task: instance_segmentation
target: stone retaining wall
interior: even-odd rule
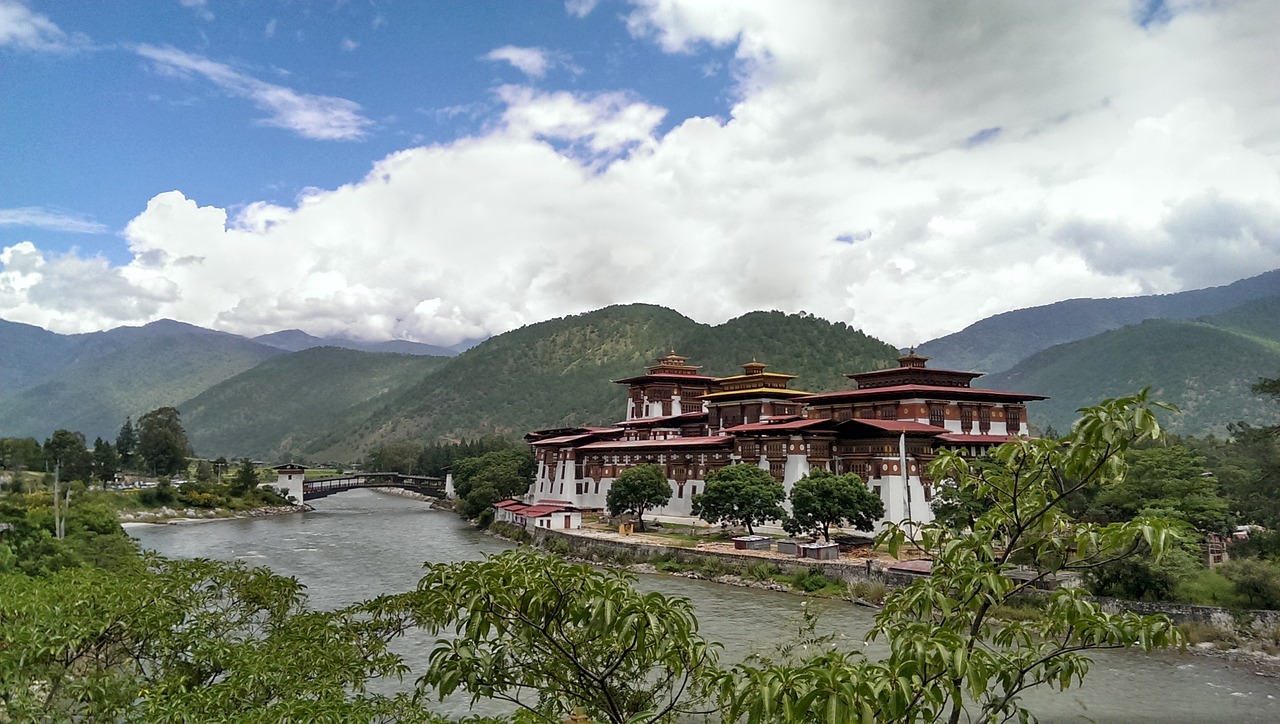
[[[819,566],[827,578],[844,582],[875,581],[896,588],[910,585],[918,576],[839,561],[820,561],[809,559],[775,559],[734,552],[700,550],[646,543],[633,543],[589,537],[551,529],[531,529],[530,533],[533,545],[545,548],[547,539],[563,540],[572,556],[590,559],[614,559],[624,555],[637,562],[662,557],[684,563],[696,563],[711,560],[742,568],[761,563],[772,564],[786,575],[803,572],[814,566]],[[1224,630],[1252,634],[1270,633],[1280,628],[1280,611],[1260,610],[1238,611],[1221,607],[1168,603],[1156,603],[1097,597],[1096,601],[1109,613],[1128,611],[1144,615],[1164,614],[1176,623],[1196,622]]]
[[[776,566],[784,574],[802,573],[815,566],[820,567],[827,578],[843,582],[868,581],[882,582],[892,587],[906,586],[919,578],[914,575],[881,570],[862,563],[858,564],[839,561],[822,561],[801,558],[789,559],[769,558],[734,552],[701,550],[645,543],[631,543],[583,536],[552,529],[529,529],[534,546],[545,548],[547,539],[563,540],[572,556],[590,559],[611,559],[627,555],[637,562],[662,557],[684,563],[694,563],[712,560],[744,569],[749,566],[762,563]]]

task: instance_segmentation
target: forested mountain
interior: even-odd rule
[[[393,340],[381,342],[367,342],[349,339],[344,337],[331,337],[319,338],[297,329],[291,329],[258,336],[252,340],[286,351],[294,352],[321,347],[335,347],[368,352],[386,352],[391,353],[447,357],[456,355],[459,351],[452,347],[445,347],[403,340]]]
[[[1249,387],[1260,378],[1280,375],[1280,297],[1252,301],[1223,313],[1196,320],[1149,320],[1039,352],[1005,372],[981,378],[974,384],[1050,395],[1052,399],[1029,405],[1030,421],[1041,428],[1049,424],[1064,433],[1075,416],[1075,410],[1104,398],[1131,393],[1145,386],[1152,386],[1153,398],[1175,403],[1183,413],[1166,417],[1170,431],[1186,434],[1226,434],[1228,423],[1241,420],[1256,424],[1280,424],[1280,413],[1272,400],[1253,393]]]
[[[346,425],[362,403],[393,397],[416,384],[448,358],[416,355],[375,353],[330,347],[319,347],[276,357],[217,384],[178,406],[194,447],[201,456],[250,456],[271,459],[298,459],[297,443],[317,438],[334,426]]]
[[[1085,339],[1105,331],[1151,319],[1191,319],[1223,312],[1252,300],[1280,295],[1280,270],[1275,270],[1224,286],[1171,294],[1109,299],[1074,299],[1043,306],[1011,311],[981,320],[958,332],[924,343],[918,347],[918,352],[931,357],[935,367],[992,373],[1008,370],[1021,360],[1055,345]]]
[[[0,320],[0,397],[22,388],[27,387],[49,378],[66,364],[67,353],[76,343],[75,337],[61,335],[30,325]]]
[[[304,450],[313,457],[349,458],[381,441],[410,438],[426,441],[492,434],[515,436],[532,429],[582,424],[608,424],[622,417],[624,388],[610,381],[633,375],[671,349],[688,356],[709,375],[740,374],[742,363],[757,359],[770,365],[772,370],[800,375],[792,387],[819,392],[849,385],[843,374],[886,366],[897,356],[893,347],[846,326],[812,317],[757,311],[715,327],[698,323],[666,308],[635,303],[548,321],[496,336],[457,357],[397,397],[387,399],[360,422],[316,440]]]
[[[141,327],[125,327],[89,334],[64,336],[46,332],[57,339],[51,340],[25,329],[18,332],[32,336],[36,343],[17,353],[26,356],[25,386],[11,388],[0,399],[0,436],[44,438],[59,428],[83,432],[90,441],[99,436],[113,440],[126,416],[136,417],[155,408],[175,404],[279,354],[280,350],[234,335],[209,330],[164,319]],[[6,336],[0,340],[0,348],[9,350],[25,342]]]

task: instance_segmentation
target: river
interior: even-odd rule
[[[144,547],[178,558],[205,557],[267,566],[280,575],[294,576],[306,586],[313,608],[329,608],[415,587],[424,562],[450,562],[473,559],[510,548],[508,544],[475,531],[451,512],[431,510],[425,503],[366,491],[353,491],[315,501],[315,511],[302,514],[187,524],[130,526],[129,531]],[[1043,690],[1029,693],[1024,701],[1044,722],[1280,722],[1280,680],[1257,676],[1249,669],[1210,658],[1164,653],[1148,656],[1127,652],[1098,652],[1084,686],[1061,692]],[[695,603],[704,636],[724,643],[723,661],[730,662],[792,636],[804,598],[774,592],[729,586],[669,576],[641,576],[637,587],[687,597]],[[821,628],[838,631],[858,642],[872,623],[869,610],[840,602],[814,601],[823,608]],[[408,640],[405,652],[409,664],[420,671],[431,641],[424,636]],[[467,713],[467,701],[455,696],[437,707],[441,713],[455,717]],[[867,648],[874,656],[880,646]]]

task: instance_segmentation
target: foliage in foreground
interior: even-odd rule
[[[991,504],[964,534],[940,524],[890,526],[880,538],[895,552],[911,544],[934,560],[933,575],[889,596],[870,636],[887,638],[892,651],[886,659],[872,663],[855,654],[832,652],[795,666],[745,663],[723,673],[718,683],[726,721],[964,721],[986,722],[1031,716],[1018,703],[1024,690],[1043,684],[1060,690],[1082,681],[1089,668],[1087,649],[1137,647],[1144,650],[1181,644],[1181,637],[1165,616],[1109,615],[1077,589],[1059,589],[1044,599],[1044,618],[992,624],[992,608],[1008,603],[1032,585],[1009,577],[1019,561],[1038,566],[1042,578],[1060,571],[1083,570],[1127,557],[1146,544],[1157,560],[1176,538],[1167,522],[1148,518],[1110,525],[1080,524],[1062,512],[1061,502],[1085,486],[1124,476],[1124,452],[1135,442],[1160,438],[1161,432],[1145,393],[1087,408],[1068,439],[1019,440],[1000,446],[987,461],[968,461],[956,455],[942,454],[931,467],[931,475]]]

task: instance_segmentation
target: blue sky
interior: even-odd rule
[[[1166,292],[1224,284],[1280,265],[1280,49],[1280,3],[1181,0],[1093,3],[682,0],[491,2],[160,0],[77,3],[0,0],[0,317],[73,333],[169,318],[249,335],[282,329],[447,344],[613,303],[652,302],[712,323],[755,309],[804,311],[848,322],[897,345],[916,343],[1002,311],[1074,297]]]

